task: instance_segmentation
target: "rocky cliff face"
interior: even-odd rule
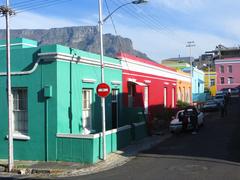
[[[100,53],[99,47],[100,43],[99,38],[98,27],[94,26],[78,26],[80,27],[75,27],[53,28],[48,30],[42,29],[29,29],[11,30],[11,38],[21,37],[30,39],[38,41],[39,45],[50,44],[59,44],[79,49],[95,53]],[[104,54],[108,56],[114,57],[118,52],[126,52],[139,57],[148,58],[147,55],[141,52],[134,49],[132,43],[130,39],[119,36],[115,36],[110,34],[105,34],[103,38],[104,40]],[[5,31],[0,29],[0,39],[5,38]]]

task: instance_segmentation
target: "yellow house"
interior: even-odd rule
[[[191,78],[189,73],[182,72],[181,70],[177,70],[178,73],[189,76],[190,81],[177,80],[177,99],[181,101],[191,103],[192,101],[192,95],[191,91],[192,93],[191,87],[192,89],[191,84]]]
[[[208,72],[210,71],[205,71],[204,74],[205,72],[204,79],[205,83],[204,84],[205,90],[209,90],[212,96],[215,96],[216,94],[217,89],[216,86],[216,72],[212,71]]]

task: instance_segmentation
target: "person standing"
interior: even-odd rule
[[[191,116],[190,119],[191,123],[193,127],[193,130],[192,134],[197,134],[198,128],[198,113],[195,107],[193,107],[193,111]]]

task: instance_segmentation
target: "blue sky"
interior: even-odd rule
[[[240,43],[240,15],[239,10],[240,4],[240,0],[220,0],[216,1],[208,0],[149,0],[148,4],[138,5],[128,5],[120,9],[112,16],[118,35],[132,39],[134,48],[146,53],[151,58],[157,61],[170,57],[189,56],[189,50],[186,46],[186,41],[195,41],[196,46],[192,50],[192,56],[197,57],[206,51],[214,49],[216,45],[221,44],[228,46],[238,46]],[[45,29],[57,27],[92,25],[97,25],[98,19],[98,0],[32,0],[10,0],[11,6],[20,12],[21,8],[27,9],[11,18],[11,27],[15,29],[25,28],[30,29],[43,28]],[[129,0],[106,0],[111,11],[120,5],[129,2]],[[109,19],[104,25],[104,33],[110,33],[115,34],[111,20]],[[4,19],[0,17],[0,28],[4,28]],[[104,17],[108,14],[105,2],[104,4]],[[52,1],[54,4],[48,7],[42,4],[45,3],[51,3]],[[44,6],[40,8],[32,9],[32,7],[39,7],[40,4]],[[0,4],[4,4],[5,0],[0,0]]]

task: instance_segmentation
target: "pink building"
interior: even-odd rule
[[[240,87],[240,71],[239,73],[240,67],[240,57],[238,58],[228,58],[215,60],[216,69],[217,79],[217,89],[218,91],[223,89],[226,88],[233,88]]]

